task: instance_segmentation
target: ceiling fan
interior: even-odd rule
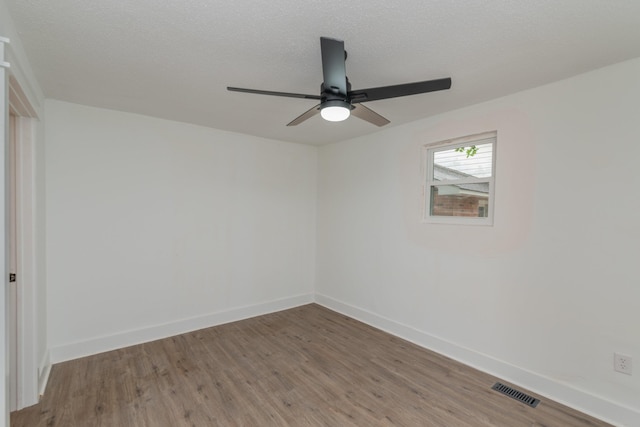
[[[364,102],[386,99],[449,89],[451,85],[451,79],[447,78],[366,89],[351,90],[351,85],[346,75],[345,63],[347,56],[343,41],[330,38],[320,37],[324,83],[321,84],[320,95],[314,95],[250,89],[234,87],[226,87],[230,91],[277,96],[317,100],[321,102],[305,112],[286,125],[295,126],[320,113],[325,120],[332,121],[340,121],[345,120],[352,114],[361,119],[378,126],[383,126],[389,123],[387,119],[362,104]]]

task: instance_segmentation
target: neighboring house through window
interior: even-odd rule
[[[496,131],[424,145],[426,177],[424,191],[425,212],[424,220],[428,222],[466,224],[491,225],[493,221],[493,193],[495,170]]]

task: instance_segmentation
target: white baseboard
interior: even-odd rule
[[[38,371],[38,395],[41,396],[44,394],[51,370],[50,353],[49,351],[46,351],[40,363]]]
[[[512,365],[492,357],[458,345],[352,305],[346,304],[324,295],[316,294],[315,299],[316,303],[330,309],[397,336],[418,345],[446,356],[465,364],[546,397],[555,401],[612,424],[622,426],[637,426],[640,419],[640,412],[607,400],[533,372]]]
[[[270,301],[249,306],[245,306],[173,322],[91,339],[50,348],[51,363],[57,363],[121,348],[165,338],[176,335],[218,325],[287,309],[314,302],[314,294],[305,294],[297,296]]]

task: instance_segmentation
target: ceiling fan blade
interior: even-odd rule
[[[321,37],[321,47],[324,83],[324,89],[333,93],[343,95],[345,98],[347,94],[347,85],[345,59],[344,42],[340,40],[323,37]]]
[[[440,79],[404,84],[373,88],[356,90],[349,92],[349,97],[352,103],[357,103],[405,96],[443,90],[450,89],[451,85],[451,78]]]
[[[288,122],[287,126],[295,126],[320,113],[320,108],[319,108],[321,104],[318,104],[299,116],[289,123]]]
[[[310,99],[319,100],[322,98],[317,95],[313,95],[293,93],[272,91],[259,90],[242,88],[232,87],[227,87],[227,90],[232,91],[248,93],[266,95],[286,97],[297,98]]]
[[[351,113],[354,116],[380,127],[390,123],[390,121],[384,117],[370,109],[366,107],[362,104],[358,104],[353,106]]]

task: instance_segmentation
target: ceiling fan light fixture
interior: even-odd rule
[[[351,110],[350,106],[347,102],[338,100],[331,100],[324,103],[320,111],[322,118],[328,121],[337,122],[346,120],[350,115]]]

